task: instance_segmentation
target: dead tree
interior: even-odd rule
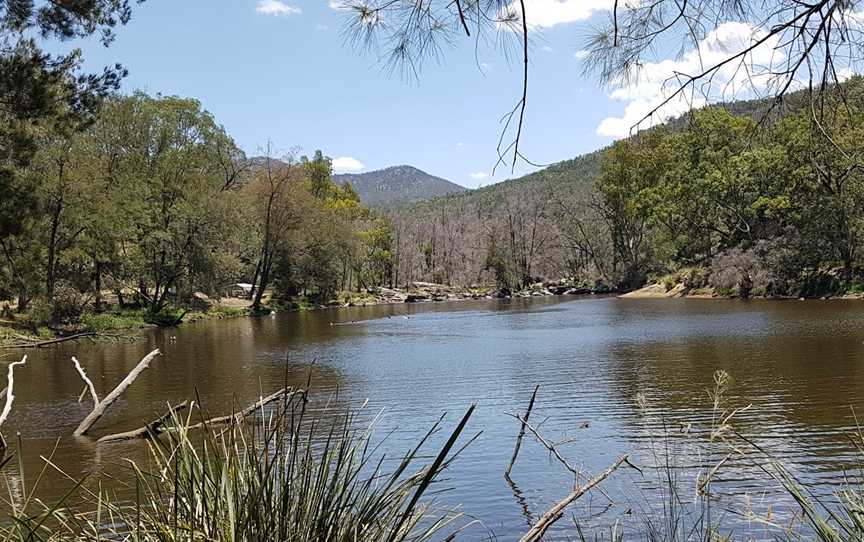
[[[161,353],[157,349],[146,355],[130,373],[102,400],[98,402],[98,397],[92,384],[86,376],[86,374],[74,358],[73,359],[80,374],[90,389],[94,402],[94,408],[82,422],[78,426],[73,434],[77,436],[85,435],[92,427],[104,414],[107,410],[126,390],[149,365],[152,360]]]
[[[8,367],[7,378],[7,386],[5,391],[6,399],[2,412],[0,412],[0,428],[5,423],[11,411],[12,405],[14,401],[14,368],[17,366],[26,364],[27,357],[26,355],[19,361],[10,363]],[[5,450],[7,446],[4,438],[0,435],[0,450]]]

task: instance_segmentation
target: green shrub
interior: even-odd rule
[[[158,312],[148,311],[144,314],[144,322],[155,325],[159,327],[169,327],[177,325],[181,322],[187,311],[177,308],[167,307]]]

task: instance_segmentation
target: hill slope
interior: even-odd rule
[[[359,174],[338,174],[333,176],[334,181],[340,184],[350,183],[364,204],[376,207],[386,207],[425,200],[456,193],[466,192],[468,189],[439,177],[431,175],[407,164]]]

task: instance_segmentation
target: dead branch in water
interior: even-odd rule
[[[592,478],[585,484],[577,488],[571,493],[547,511],[522,538],[518,542],[534,542],[542,538],[545,533],[551,525],[563,516],[563,511],[566,507],[589,491],[595,486],[607,478],[619,468],[623,464],[628,462],[628,455],[625,455],[618,460],[604,471]]]
[[[102,401],[95,405],[93,410],[79,425],[73,434],[76,436],[82,436],[103,416],[106,411],[125,391],[148,366],[153,359],[161,353],[157,348],[145,356],[139,363],[113,391],[108,394]]]
[[[175,414],[187,408],[189,405],[188,401],[184,401],[174,407],[170,407],[167,413],[140,428],[125,432],[103,436],[97,440],[97,443],[106,443],[143,438],[152,438],[166,430],[165,423],[172,419]]]
[[[537,429],[532,426],[527,422],[527,418],[522,418],[516,415],[511,415],[522,423],[523,433],[525,428],[532,433],[540,444],[545,448],[569,471],[578,477],[579,473],[579,470],[568,462],[559,451],[557,447],[562,443],[556,444],[549,441],[541,435]]]
[[[247,417],[268,404],[284,396],[286,401],[291,399],[294,395],[299,394],[305,396],[305,390],[293,390],[290,388],[283,388],[278,391],[268,396],[263,398],[244,409],[234,414],[216,417],[188,426],[189,429],[196,429],[214,425],[221,425],[240,422]]]
[[[74,364],[77,371],[86,385],[85,389],[79,397],[79,403],[83,397],[84,393],[89,389],[95,408],[100,402],[94,385],[87,375],[80,363],[73,355],[71,359]]]
[[[26,355],[19,361],[10,363],[8,367],[7,378],[7,386],[5,390],[6,394],[6,400],[0,416],[0,428],[5,423],[11,411],[12,405],[14,401],[14,396],[13,392],[14,388],[14,370],[15,366],[26,364],[27,358]],[[6,450],[6,443],[1,434],[0,437],[0,449]]]
[[[527,421],[532,411],[538,391],[540,387],[538,383],[535,387],[530,400],[517,437],[514,450],[509,464],[505,472],[505,478],[510,479],[510,474],[518,455],[525,432]]]

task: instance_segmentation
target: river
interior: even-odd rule
[[[705,431],[713,415],[710,395],[715,371],[722,368],[734,378],[727,401],[730,408],[751,406],[733,419],[734,427],[823,495],[829,495],[857,466],[857,454],[849,436],[857,431],[854,412],[864,412],[864,303],[853,301],[654,300],[603,298],[546,298],[350,308],[195,323],[173,329],[150,330],[138,341],[65,343],[54,348],[28,351],[30,361],[16,372],[16,403],[3,433],[14,448],[20,432],[26,480],[35,477],[49,453],[71,478],[124,475],[125,457],[144,461],[148,450],[142,441],[99,446],[70,436],[90,405],[76,401],[83,387],[69,358],[77,356],[103,396],[153,347],[164,353],[134,384],[95,429],[95,436],[140,426],[171,403],[200,397],[212,415],[226,413],[288,383],[302,387],[310,378],[314,409],[326,414],[363,406],[364,420],[380,415],[376,434],[388,435],[382,450],[393,453],[405,450],[444,413],[450,428],[471,404],[478,404],[468,432],[483,432],[454,464],[438,498],[482,522],[465,533],[468,539],[516,540],[540,514],[571,490],[572,476],[528,435],[513,473],[514,487],[503,478],[519,424],[510,414],[523,411],[536,384],[541,385],[532,417],[543,435],[560,444],[561,453],[586,473],[597,472],[628,451],[642,472],[626,467],[605,483],[606,492],[581,501],[560,522],[554,537],[573,535],[573,518],[588,526],[622,523],[632,533],[646,528],[636,516],[663,512],[664,492],[651,465],[659,459],[650,450],[668,450],[685,503],[694,500],[694,473],[707,471],[728,449],[722,444],[708,445]],[[779,514],[784,502],[773,483],[758,473],[758,461],[732,459],[718,473],[714,489],[727,529],[758,535],[766,530],[742,513]],[[38,494],[48,500],[61,494],[70,482],[49,468]],[[21,480],[10,475],[6,481],[15,487]],[[6,350],[4,362],[20,354]]]

